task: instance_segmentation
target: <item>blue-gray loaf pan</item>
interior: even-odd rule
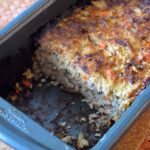
[[[72,150],[73,148],[64,143],[52,134],[43,128],[23,113],[13,106],[4,100],[5,99],[0,98],[0,139],[7,143],[9,145],[10,145],[14,148],[20,150],[29,150],[33,149],[40,150],[59,150],[57,149],[66,150]],[[105,134],[101,140],[91,149],[93,150],[107,150],[112,148],[115,144],[123,135],[127,130],[150,105],[150,87],[147,87],[137,98],[135,101],[121,117]]]
[[[32,13],[25,12],[29,17],[21,18],[17,21],[19,21],[13,29],[10,24],[10,27],[3,35],[0,46],[0,95],[2,96],[0,99],[0,139],[9,145],[16,149],[21,150],[68,150],[75,149],[64,143],[59,139],[48,131],[42,127],[28,116],[9,103],[3,98],[8,91],[15,82],[23,70],[24,66],[25,66],[31,63],[30,61],[32,53],[28,46],[28,45],[32,44],[31,40],[32,36],[29,36],[33,33],[43,24],[54,17],[65,9],[71,4],[70,0],[62,0],[56,1],[40,1],[38,7],[33,7],[32,5]],[[115,124],[109,129],[99,141],[92,149],[95,150],[104,150],[111,149],[115,144],[123,135],[128,129],[139,117],[146,109],[150,107],[150,85],[144,89],[134,102]],[[35,12],[35,8],[39,8],[40,11]],[[55,89],[52,93],[57,96],[58,92],[54,93]],[[36,12],[38,15],[32,15]],[[30,32],[26,32],[29,30],[30,28]],[[22,16],[26,16],[25,14]],[[30,15],[32,16],[30,19]]]

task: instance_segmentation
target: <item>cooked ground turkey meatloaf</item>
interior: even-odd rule
[[[147,86],[150,80],[150,1],[134,0],[117,0],[113,1],[109,0],[93,0],[90,5],[83,9],[76,9],[72,16],[62,19],[55,27],[51,28],[43,35],[39,41],[40,47],[36,52],[35,56],[36,60],[34,64],[38,64],[45,75],[51,76],[67,87],[71,91],[80,92],[89,100],[103,107],[106,113],[113,118],[118,118],[124,110],[128,108],[132,101],[133,101],[143,88]]]

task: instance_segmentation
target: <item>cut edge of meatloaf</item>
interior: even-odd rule
[[[35,53],[36,63],[38,63],[42,72],[47,76],[51,76],[65,86],[69,91],[80,92],[90,101],[104,108],[105,112],[113,119],[118,118],[122,113],[125,110],[129,107],[132,102],[149,81],[150,73],[150,39],[148,26],[150,25],[149,17],[150,19],[150,14],[147,9],[150,9],[150,7],[139,1],[134,1],[123,3],[117,3],[117,5],[110,5],[105,1],[93,1],[93,5],[87,7],[83,10],[77,9],[71,17],[65,18],[41,37],[39,41],[40,47]]]
[[[108,118],[112,118],[117,119],[125,109],[119,106],[119,100],[116,96],[111,102],[102,92],[96,92],[96,91],[92,85],[92,82],[83,82],[82,78],[80,78],[80,73],[75,71],[77,71],[77,68],[75,69],[70,66],[71,67],[68,67],[68,63],[65,61],[60,57],[56,54],[52,54],[47,57],[42,60],[41,61],[42,57],[36,57],[37,61],[34,62],[34,66],[35,64],[37,65],[38,63],[41,72],[47,77],[51,77],[53,80],[57,80],[60,84],[62,84],[67,91],[75,93],[80,93],[84,96],[87,103],[92,103],[92,104],[97,106],[96,108],[100,110],[103,114],[104,113],[110,117]],[[43,49],[43,48],[35,52],[37,56],[42,55],[42,51],[46,49]]]

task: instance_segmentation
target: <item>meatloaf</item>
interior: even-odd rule
[[[84,8],[76,9],[72,15],[68,17],[66,17],[59,21],[55,27],[51,27],[43,34],[38,42],[40,46],[35,53],[35,60],[34,65],[38,64],[43,74],[50,76],[58,81],[66,87],[70,91],[83,93],[82,94],[86,97],[87,101],[90,101],[104,109],[106,114],[115,120],[126,110],[141,91],[144,88],[149,84],[150,78],[150,1],[134,0],[105,0],[93,0],[90,5]]]

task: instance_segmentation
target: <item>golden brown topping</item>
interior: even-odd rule
[[[82,10],[77,10],[72,16],[60,21],[56,27],[52,29],[41,39],[42,45],[49,48],[52,52],[56,52],[67,59],[73,65],[77,65],[82,73],[82,79],[86,81],[92,76],[100,77],[104,80],[108,80],[108,84],[117,91],[117,86],[123,84],[122,88],[128,88],[129,92],[131,88],[138,88],[139,86],[143,86],[149,82],[147,80],[150,76],[150,10],[150,5],[148,5],[144,2],[139,0],[124,0],[126,1],[118,0],[105,0],[92,0],[92,5],[88,6]]]

